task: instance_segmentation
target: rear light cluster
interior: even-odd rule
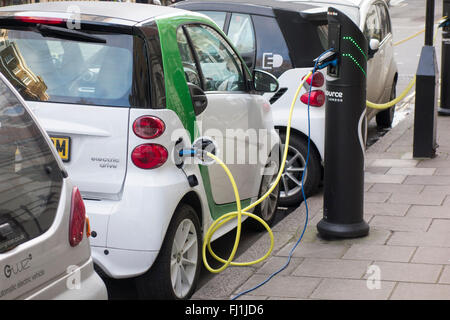
[[[309,90],[300,97],[301,102],[305,104],[308,104],[308,98],[310,106],[319,107],[323,106],[326,100],[324,91],[322,90],[316,90],[312,89],[310,99],[309,96]],[[323,74],[320,72],[315,72],[313,76],[311,74],[306,80],[306,81],[311,87],[315,87],[319,88],[323,86],[325,81]]]
[[[72,247],[76,246],[82,241],[86,220],[86,213],[85,206],[78,188],[74,187],[72,191],[71,205],[69,227],[69,242]]]
[[[133,163],[138,167],[142,169],[153,169],[161,166],[168,160],[168,152],[166,148],[160,144],[146,143],[138,146],[132,151],[131,158]],[[154,139],[162,135],[165,130],[165,123],[160,119],[153,116],[141,116],[134,121],[133,126],[133,133],[140,138],[148,140],[149,139]]]

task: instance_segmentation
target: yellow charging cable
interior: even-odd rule
[[[263,261],[268,258],[272,251],[274,246],[274,240],[273,233],[268,224],[260,217],[248,211],[258,205],[270,195],[279,182],[282,176],[287,158],[289,144],[291,124],[292,117],[295,104],[305,81],[311,76],[312,72],[311,70],[302,80],[295,94],[291,104],[286,131],[286,135],[285,146],[278,174],[271,187],[258,199],[242,210],[241,203],[238,189],[232,174],[223,161],[207,151],[206,155],[216,161],[225,171],[232,185],[236,200],[237,210],[223,215],[215,221],[207,230],[204,238],[202,249],[203,262],[208,271],[215,273],[221,272],[229,266],[247,266],[256,264]],[[266,254],[260,258],[253,261],[245,262],[233,262],[240,241],[242,218],[243,215],[247,216],[256,220],[262,224],[268,230],[270,237],[270,247]],[[226,223],[237,217],[237,227],[234,245],[232,251],[226,260],[216,255],[211,248],[211,240],[214,233]],[[220,268],[215,269],[210,266],[206,257],[206,247],[212,257],[223,264]]]
[[[392,100],[388,102],[379,104],[374,103],[367,100],[366,105],[371,108],[381,110],[388,109],[402,100],[403,100],[406,95],[416,83],[416,76],[414,76],[413,80],[410,82],[408,86],[399,96]]]

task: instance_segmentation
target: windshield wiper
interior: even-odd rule
[[[68,29],[60,27],[37,24],[35,29],[45,37],[52,37],[70,40],[86,42],[97,43],[106,43],[106,39],[75,30]]]

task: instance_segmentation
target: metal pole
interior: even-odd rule
[[[433,44],[433,33],[434,19],[435,1],[433,0],[427,0],[426,7],[426,14],[425,35],[425,45],[432,46]]]

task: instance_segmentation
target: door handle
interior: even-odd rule
[[[197,116],[203,112],[206,108],[208,104],[208,101],[206,96],[203,90],[198,86],[192,83],[188,82],[188,86],[194,110],[195,115]]]

